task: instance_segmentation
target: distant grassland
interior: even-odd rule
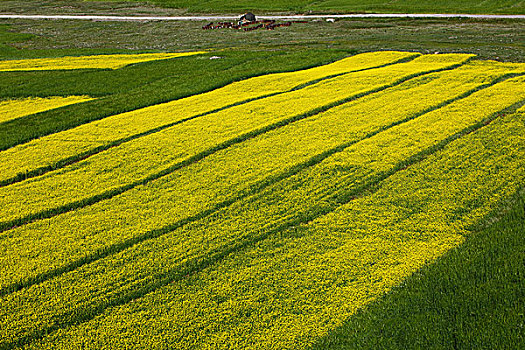
[[[446,261],[433,270],[425,266],[463,248],[508,203],[514,208],[512,200],[525,181],[525,64],[477,60],[472,54],[427,54],[387,51],[359,54],[325,65],[299,70],[290,67],[334,59],[321,51],[315,61],[297,53],[279,53],[274,60],[224,51],[163,61],[151,61],[104,72],[108,86],[100,89],[97,99],[24,116],[0,124],[0,131],[23,125],[33,140],[11,138],[0,153],[0,349],[122,349],[126,348],[301,349],[334,345],[368,347],[355,333],[375,336],[375,344],[386,344],[399,349],[417,347],[403,336],[381,343],[371,320],[406,313],[402,299],[382,307],[387,294],[419,271],[434,273],[434,285],[450,280]],[[120,111],[104,99],[120,93],[115,78],[144,69],[153,73],[161,67],[171,71],[169,90],[155,90],[156,82],[134,85],[136,95],[121,95],[129,109]],[[217,72],[217,89],[177,90],[177,80],[188,79],[181,69],[205,67],[207,63],[253,69],[243,76]],[[520,305],[524,304],[520,293],[508,293],[510,317],[490,322],[509,330],[502,339],[501,332],[487,332],[490,342],[504,348],[517,348]],[[50,71],[41,73],[71,83],[80,96],[87,95],[79,72]],[[435,338],[437,347],[469,346],[469,329],[456,324],[455,344],[447,337]],[[52,116],[69,124],[42,132],[31,125]],[[447,309],[428,290],[418,307]],[[4,76],[25,80],[28,84],[40,77],[33,72],[3,72]],[[520,257],[511,256],[506,270],[513,286]],[[489,266],[475,265],[480,276],[499,271],[497,259]],[[482,314],[485,303],[478,303],[475,294],[467,314]],[[137,104],[132,97],[157,91],[164,97],[156,101],[151,96]],[[24,100],[39,93],[38,83],[28,86]],[[446,320],[435,323],[440,333],[451,334]],[[419,289],[408,289],[405,299],[418,300]],[[60,96],[66,85],[59,82],[49,96]],[[98,106],[108,106],[104,114],[84,115]],[[488,230],[488,244],[496,243],[497,232]],[[511,219],[506,234],[511,235],[517,224]],[[287,67],[278,58],[295,59]],[[224,55],[224,59],[210,60],[212,54]],[[278,73],[263,75],[263,69],[272,69]],[[16,100],[6,89],[3,96]],[[389,335],[400,331],[389,327]],[[517,208],[511,215],[523,215]],[[462,271],[462,259],[455,264]]]
[[[482,14],[525,14],[525,2],[521,0],[489,0],[485,1],[475,0],[424,0],[418,1],[414,0],[400,1],[374,0],[323,0],[319,1],[305,0],[257,0],[253,1],[247,0],[230,1],[212,0],[207,1],[189,0],[151,0],[150,2],[163,6],[187,9],[191,12],[235,12],[253,10],[268,12],[293,12],[304,13],[308,12],[321,13],[325,12],[338,13],[366,12],[385,13],[459,13]]]

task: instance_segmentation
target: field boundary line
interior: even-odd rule
[[[158,229],[152,230],[144,234],[112,245],[104,248],[60,268],[46,272],[31,279],[13,284],[0,289],[0,297],[34,285],[68,272],[72,271],[79,267],[84,265],[117,253],[142,242],[160,237],[183,226],[206,217],[245,198],[255,195],[269,186],[281,181],[317,164],[335,154],[343,151],[347,148],[374,136],[393,127],[418,118],[426,114],[467,97],[478,91],[485,89],[509,78],[516,76],[516,74],[509,74],[493,80],[493,82],[480,86],[439,104],[428,108],[418,113],[410,115],[406,118],[379,128],[369,133],[360,139],[344,143],[326,151],[316,155],[305,161],[289,168],[285,172],[268,177],[262,180],[233,197],[223,201],[208,209],[194,215]]]
[[[180,281],[189,276],[200,272],[220,262],[230,255],[239,252],[280,232],[291,230],[295,227],[308,224],[316,219],[332,212],[341,206],[359,198],[370,195],[378,191],[381,187],[382,182],[399,172],[424,160],[443,149],[452,142],[464,136],[481,129],[503,115],[512,113],[525,104],[525,98],[512,105],[492,114],[480,121],[471,125],[435,144],[398,163],[388,171],[382,172],[366,183],[346,193],[333,195],[327,197],[336,199],[336,203],[330,208],[326,208],[314,214],[294,218],[269,229],[258,235],[252,236],[248,233],[241,237],[241,241],[235,242],[217,248],[207,252],[205,257],[199,256],[187,260],[177,267],[160,274],[155,275],[154,283],[143,284],[124,295],[120,294],[116,297],[96,306],[80,308],[72,312],[61,314],[54,317],[57,321],[53,326],[37,331],[9,343],[0,345],[0,349],[8,349],[30,344],[56,331],[78,325],[89,321],[102,314],[111,308],[120,306],[141,298],[171,283]]]
[[[74,156],[63,159],[51,165],[38,168],[25,173],[21,173],[11,178],[0,181],[0,188],[40,176],[52,171],[74,164],[122,144],[128,142],[153,134],[182,123],[205,116],[255,101],[300,90],[323,81],[353,73],[382,68],[397,64],[409,62],[419,56],[415,54],[412,56],[407,57],[385,64],[356,70],[338,74],[334,74],[307,82],[285,91],[273,93],[241,101],[219,108],[206,112],[198,114],[170,123],[140,133],[116,140],[105,145],[100,146]],[[175,100],[152,105],[143,108],[161,105],[165,103],[176,101]],[[118,113],[107,117],[117,116],[123,113]],[[140,108],[125,113],[141,110]],[[80,124],[85,126],[89,123]],[[279,73],[271,73],[270,75]]]
[[[217,152],[228,148],[234,145],[295,122],[304,119],[314,116],[338,106],[352,101],[384,90],[397,85],[414,78],[432,73],[455,69],[463,65],[468,61],[448,67],[408,75],[395,81],[394,83],[384,85],[380,87],[372,89],[362,93],[355,94],[349,97],[312,110],[308,112],[288,118],[266,126],[235,137],[194,155],[185,160],[172,165],[165,169],[144,178],[120,187],[109,190],[91,197],[46,210],[9,221],[0,222],[0,233],[40,220],[49,218],[92,205],[103,200],[107,200],[141,185],[144,185],[168,175],[182,168],[202,160]]]

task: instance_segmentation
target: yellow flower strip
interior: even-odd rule
[[[61,107],[68,105],[92,100],[92,98],[85,96],[70,96],[66,97],[56,97],[40,98],[34,97],[22,99],[0,101],[0,123],[19,118],[44,111]]]
[[[2,318],[7,321],[2,326],[12,340],[32,330],[53,326],[53,310],[75,314],[84,308],[94,307],[110,298],[118,298],[140,285],[155,283],[155,274],[161,274],[179,266],[189,259],[205,259],[211,251],[273,227],[292,219],[296,220],[317,210],[338,206],[329,197],[341,191],[349,191],[391,169],[398,163],[491,114],[499,109],[495,107],[487,111],[482,102],[479,109],[471,109],[489,96],[498,100],[524,80],[494,86],[444,108],[441,118],[438,110],[393,128],[354,145],[342,152],[299,174],[272,186],[262,193],[220,211],[210,218],[201,220],[157,239],[148,241],[120,253],[85,266],[80,269],[24,290],[2,300]],[[404,91],[406,100],[401,99],[403,89],[366,103],[353,103],[316,120],[304,120],[232,148],[184,170],[162,183],[150,186],[141,191],[142,198],[157,196],[154,201],[139,203],[135,195],[98,206],[108,224],[121,220],[127,231],[131,229],[131,216],[119,217],[115,207],[124,207],[127,216],[136,210],[136,227],[152,219],[168,221],[189,213],[194,208],[209,204],[210,199],[231,196],[240,182],[255,183],[256,175],[246,176],[247,169],[260,176],[281,166],[317,145],[328,143],[328,147],[337,144],[330,134],[338,130],[342,135],[357,133],[356,125],[375,122],[368,113],[375,105],[380,109],[391,102],[390,118],[395,118],[397,108],[403,103],[413,106],[409,97],[420,91],[416,88]],[[98,215],[87,208],[75,214],[66,214],[61,218],[65,227],[75,221],[91,220]],[[66,233],[52,222],[38,224],[34,229],[62,232],[61,244],[71,246]],[[75,234],[85,235],[99,223],[91,222],[83,234],[76,225]],[[278,146],[290,153],[285,157],[273,152]],[[18,308],[15,315],[10,305],[26,305],[27,309]],[[27,266],[12,266],[10,270],[18,272]],[[47,243],[40,240],[37,245],[45,251]],[[421,103],[431,96],[421,94]],[[29,330],[21,325],[22,320],[27,321]],[[31,246],[18,247],[22,252]],[[32,256],[44,254],[33,251]],[[64,259],[65,254],[54,259]],[[107,225],[106,230],[115,229]],[[502,100],[499,107],[506,105]],[[507,104],[514,102],[508,99]]]
[[[175,348],[302,349],[341,324],[359,308],[382,295],[425,264],[461,243],[467,227],[495,208],[498,203],[516,190],[525,178],[523,145],[525,141],[525,127],[523,115],[515,114],[496,121],[482,129],[453,142],[442,151],[384,181],[377,192],[357,199],[306,225],[292,228],[226,257],[221,263],[166,286],[124,305],[112,308],[90,321],[55,333],[29,348],[114,348],[132,342],[136,348],[161,348],[168,345]],[[170,254],[177,250],[166,241],[163,246],[150,245],[114,258],[110,263],[87,267],[83,275],[75,275],[55,283],[56,289],[75,294],[65,286],[73,286],[81,277],[96,293],[98,283],[105,283],[95,273],[121,274],[111,277],[119,281],[131,281],[137,264],[156,266],[151,270],[162,275],[177,260]],[[219,233],[223,227],[209,226],[230,220],[228,228],[236,230],[235,220],[258,221],[257,225],[264,224],[265,216],[259,214],[259,206],[272,207],[267,201],[247,202],[228,211],[220,218],[188,233],[189,238],[206,230]],[[268,194],[274,198],[287,198],[294,187],[280,185]],[[432,132],[440,135],[438,127],[447,124],[442,120]],[[49,301],[54,299],[53,289],[49,286]],[[93,297],[106,298],[107,294],[100,292]],[[34,289],[34,297],[40,296],[41,289]],[[122,284],[113,284],[116,293]],[[431,136],[426,129],[419,134]],[[187,246],[180,241],[178,250]],[[337,183],[338,179],[334,172],[332,180]],[[245,227],[236,227],[239,232]]]
[[[448,61],[439,56],[423,56],[413,61],[377,69],[351,73],[332,79],[323,81],[303,89],[266,98],[198,118],[143,137],[98,154],[83,161],[36,178],[9,186],[0,189],[0,215],[5,222],[88,198],[125,185],[159,172],[174,164],[188,159],[217,145],[295,116],[304,114],[354,95],[392,84],[404,77],[460,62],[466,58],[462,55],[448,55]]]
[[[85,69],[117,69],[132,64],[151,61],[169,59],[206,53],[204,50],[197,52],[169,53],[126,54],[104,55],[80,56],[71,56],[55,58],[47,58],[0,61],[0,71],[25,71],[48,70],[62,70]]]
[[[11,179],[19,174],[55,164],[60,161],[128,137],[149,131],[158,127],[179,121],[247,100],[287,91],[299,86],[325,77],[388,64],[401,59],[414,56],[414,54],[401,52],[378,52],[356,55],[327,65],[305,70],[288,73],[273,74],[257,77],[234,83],[213,91],[109,117],[68,130],[40,138],[4,151],[0,153],[0,181]]]

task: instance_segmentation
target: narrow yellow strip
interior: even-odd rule
[[[70,96],[66,97],[30,98],[12,100],[0,101],[0,123],[12,120],[33,114],[61,107],[77,103],[88,101],[94,99],[87,96]]]
[[[126,54],[108,55],[101,55],[70,57],[50,58],[15,60],[0,61],[0,71],[24,71],[47,70],[60,70],[83,69],[116,69],[121,68],[127,65],[143,62],[158,60],[162,60],[174,58],[202,54],[206,51],[197,51],[195,52],[173,53]]]

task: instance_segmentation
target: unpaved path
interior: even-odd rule
[[[208,16],[116,16],[94,15],[26,15],[0,14],[0,19],[33,19],[37,20],[50,19],[85,20],[108,21],[210,21],[237,20],[240,16],[216,16],[212,15]],[[299,20],[322,19],[375,18],[463,18],[486,19],[525,19],[525,15],[488,15],[454,14],[343,14],[341,15],[286,15],[274,16],[270,15],[266,16],[257,16],[261,19],[278,20]]]

